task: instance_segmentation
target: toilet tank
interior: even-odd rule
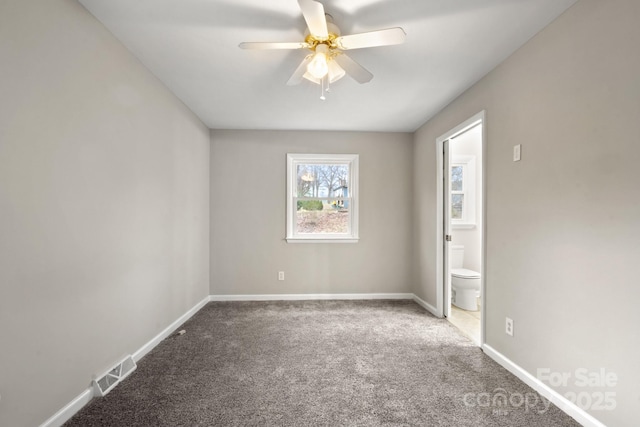
[[[450,269],[459,268],[463,268],[464,254],[464,245],[451,245],[449,255],[450,253],[449,266]]]

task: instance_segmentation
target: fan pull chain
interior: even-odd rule
[[[324,93],[324,80],[325,82],[324,76],[321,80],[321,94],[320,99],[324,101],[326,99]]]

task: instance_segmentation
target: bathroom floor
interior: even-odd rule
[[[480,346],[480,336],[481,320],[480,322],[481,311],[480,300],[478,303],[479,311],[469,311],[459,308],[452,304],[448,320],[479,346]]]

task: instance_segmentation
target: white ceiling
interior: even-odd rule
[[[360,85],[347,76],[335,83],[325,102],[319,99],[320,87],[307,81],[298,86],[285,86],[286,82],[308,51],[250,51],[237,48],[242,41],[302,41],[306,25],[295,0],[78,0],[94,15],[209,127],[216,129],[296,129],[412,132],[510,55],[577,0],[321,0],[343,35],[399,26],[407,33],[406,44],[348,51],[350,56],[375,75],[371,82]]]

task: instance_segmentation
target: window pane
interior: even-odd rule
[[[348,209],[348,200],[336,200],[330,201],[308,200],[298,201],[298,209],[296,214],[297,230],[298,233],[348,233],[349,212]]]
[[[463,219],[464,194],[451,194],[451,219]]]
[[[463,166],[453,166],[451,169],[451,191],[463,191]]]
[[[305,154],[287,154],[287,211],[286,238],[288,242],[321,242],[331,240],[349,242],[358,241],[358,154]]]
[[[349,166],[345,164],[298,164],[296,172],[297,176],[297,197],[345,197],[349,196],[348,189]]]

